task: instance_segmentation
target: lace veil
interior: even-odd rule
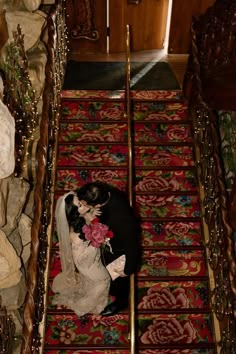
[[[73,259],[71,246],[70,235],[70,231],[68,223],[66,216],[65,207],[65,199],[69,194],[75,195],[75,192],[69,192],[58,199],[55,212],[56,224],[57,231],[59,242],[60,254],[60,258],[61,262],[62,272],[57,275],[54,279],[53,286],[53,291],[60,292],[76,285],[78,276],[75,270],[75,265]]]

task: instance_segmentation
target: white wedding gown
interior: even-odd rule
[[[52,290],[56,293],[53,300],[53,304],[62,305],[67,307],[74,311],[78,316],[82,316],[88,313],[97,314],[101,313],[108,303],[110,280],[111,279],[108,272],[101,262],[100,248],[97,248],[90,246],[88,241],[84,241],[79,238],[77,234],[73,233],[70,233],[73,260],[77,270],[76,277],[76,283],[68,286],[66,282],[64,273],[59,273],[53,280]]]

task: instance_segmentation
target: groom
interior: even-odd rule
[[[112,252],[107,251],[103,253],[103,257],[104,265],[106,266],[116,259],[125,254],[125,262],[123,271],[119,271],[119,276],[115,280],[111,281],[110,294],[115,297],[115,301],[108,305],[100,315],[107,316],[112,315],[125,308],[128,306],[129,298],[129,276],[134,273],[137,269],[139,245],[139,238],[141,229],[133,210],[130,206],[128,199],[125,193],[114,187],[102,182],[97,181],[86,184],[77,190],[77,197],[84,206],[100,208],[101,214],[99,218],[101,223],[106,224],[114,234],[114,236],[110,241]]]

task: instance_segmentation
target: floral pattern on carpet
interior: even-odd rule
[[[138,354],[215,354],[217,353],[213,350],[200,348],[202,349],[183,349],[185,350],[177,349],[148,349],[144,350],[140,349]],[[99,350],[91,349],[93,350],[50,350],[44,351],[44,353],[51,354],[130,354],[130,350],[121,349],[123,350],[109,349],[107,350],[105,349],[101,351]]]
[[[116,142],[127,142],[128,138],[127,123],[114,123],[106,124],[95,122],[87,122],[79,125],[76,123],[62,123],[61,125],[59,138],[61,143],[64,142]],[[191,142],[192,140],[190,133],[190,129],[189,125],[177,124],[179,125],[169,124],[137,123],[135,125],[135,130],[134,139],[141,144],[144,143],[158,143],[181,142]]]
[[[201,225],[199,221],[191,222],[182,220],[184,221],[170,222],[164,221],[156,222],[158,221],[150,222],[146,222],[148,221],[142,223],[142,245],[148,247],[157,247],[180,246],[184,247],[186,246],[201,245],[202,243]]]
[[[71,312],[71,314],[49,315],[47,319],[48,323],[48,329],[46,333],[46,340],[52,344],[58,344],[62,346],[71,345],[95,344],[99,345],[103,344],[110,345],[121,343],[128,344],[128,316],[124,314],[119,314],[108,317],[103,317],[99,315],[86,315],[79,318]]]
[[[75,170],[66,169],[58,170],[57,173],[56,187],[58,191],[66,191],[73,190],[86,183],[91,181],[98,180],[112,184],[122,190],[126,190],[127,182],[127,169],[113,169],[115,170],[107,169],[85,169],[87,168],[81,169],[79,168]]]
[[[46,334],[47,341],[52,345],[58,344],[63,348],[71,345],[98,344],[113,345],[117,343],[122,343],[127,344],[128,338],[127,339],[128,328],[127,315],[123,315],[119,314],[105,318],[101,316],[88,315],[78,318],[74,315],[52,315],[48,316],[48,321],[50,325]],[[139,325],[139,339],[141,343],[145,345],[150,344],[191,343],[208,342],[212,342],[211,325],[210,315],[206,314],[194,314],[168,315],[139,315],[138,319]]]
[[[115,121],[120,120],[126,120],[124,116],[125,106],[123,102],[118,102],[110,101],[106,102],[102,101],[93,102],[85,101],[79,102],[72,100],[67,100],[62,102],[62,120],[82,120],[86,121],[109,120]],[[187,106],[177,102],[140,102],[136,101],[133,103],[134,107],[134,121],[160,121],[164,122],[173,121],[188,121]]]
[[[209,306],[209,282],[200,212],[193,144],[191,133],[191,122],[188,118],[188,108],[181,91],[131,91],[134,134],[134,179],[135,199],[134,206],[141,219],[142,232],[141,239],[142,252],[139,270],[135,276],[136,296],[136,330],[138,354],[217,354],[214,348],[212,316]],[[128,151],[127,146],[127,128],[124,116],[124,91],[91,91],[63,91],[56,178],[55,203],[60,195],[89,181],[100,180],[107,182],[127,192]],[[52,235],[51,256],[49,274],[46,334],[44,352],[54,354],[102,354],[130,354],[128,309],[110,317],[95,316],[91,314],[79,318],[70,310],[62,306],[53,306],[51,284],[53,279],[61,270],[60,254],[56,230]]]
[[[187,251],[187,250],[179,251],[181,250],[167,250],[163,251],[153,250],[147,250],[147,249],[143,251],[143,255],[141,264],[140,269],[137,274],[141,277],[147,277],[151,276],[155,277],[178,276],[176,277],[183,276],[189,277],[196,276],[207,276],[207,271],[205,263],[205,256],[202,250]]]
[[[135,153],[135,165],[138,166],[159,167],[162,166],[179,166],[177,167],[186,166],[193,166],[194,164],[192,157],[192,146],[136,146],[134,153]],[[152,156],[152,159],[149,157]]]
[[[89,121],[94,120],[110,120],[114,121],[119,120],[125,120],[124,116],[125,106],[123,102],[91,102],[86,101],[82,102],[78,102],[72,100],[62,101],[62,120],[74,120],[76,119]]]
[[[155,121],[188,121],[187,109],[187,105],[180,104],[179,102],[134,102],[134,120],[137,121],[148,121],[146,120]]]
[[[113,142],[117,141],[122,142],[127,142],[128,136],[127,127],[126,123],[115,123],[106,124],[91,122],[87,122],[79,125],[75,123],[69,123],[61,124],[60,135],[60,141],[63,142]]]
[[[158,143],[181,142],[192,142],[192,138],[190,133],[190,129],[189,125],[180,124],[176,125],[172,124],[168,124],[162,123],[164,124],[144,123],[135,123],[135,132],[134,137],[137,142],[141,144],[144,143]]]
[[[140,315],[138,320],[140,329],[139,334],[140,342],[145,345],[150,344],[165,344],[192,343],[209,343],[213,341],[211,330],[211,320],[210,315],[206,314],[188,314],[174,315],[154,315],[150,316]]]
[[[151,170],[136,170],[136,183],[135,188],[136,192],[152,192],[157,190],[162,191],[196,191],[196,181],[195,172],[192,170],[178,170],[174,171],[168,170],[159,170],[155,171]],[[56,186],[57,192],[76,189],[82,184],[96,180],[103,181],[114,185],[125,192],[127,184],[127,169],[95,169],[78,168],[76,169],[58,169],[57,173]]]
[[[127,145],[104,145],[106,144],[98,145],[69,145],[59,145],[58,166],[77,166],[75,165],[84,166],[115,166],[120,165],[118,167],[127,166],[128,159],[128,149]],[[135,154],[135,162],[136,166],[177,166],[193,166],[192,153],[192,148],[188,146],[136,146],[134,154]],[[148,158],[152,154],[153,159]]]
[[[102,98],[107,100],[112,99],[110,100],[119,99],[124,99],[125,94],[125,90],[116,90],[112,91],[106,90],[65,90],[61,92],[62,98],[82,98],[91,99]],[[161,90],[131,90],[131,97],[135,99],[150,100],[172,100],[174,99],[179,100],[183,98],[183,94],[181,90],[172,90],[174,91],[168,90],[169,91]]]
[[[198,196],[185,195],[175,196],[167,195],[169,196],[159,196],[155,195],[151,196],[143,196],[137,195],[136,202],[138,212],[142,218],[148,218],[171,217],[200,217],[199,206],[199,201]]]
[[[194,170],[182,170],[180,169],[175,171],[171,170],[136,170],[136,177],[135,181],[136,183],[135,188],[136,192],[140,192],[173,191],[196,191],[196,178]]]
[[[205,308],[209,308],[209,292],[207,282],[201,281],[193,281],[166,281],[161,282],[147,281],[139,282],[137,305],[140,310],[159,310],[167,308],[172,309],[184,309],[197,308],[201,309]]]

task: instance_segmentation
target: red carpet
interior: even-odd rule
[[[209,306],[209,279],[206,264],[199,205],[199,200],[191,133],[191,123],[188,119],[187,106],[180,91],[133,91],[132,111],[135,123],[134,128],[134,142],[136,208],[142,220],[142,261],[140,271],[136,276],[137,354],[211,354],[215,352],[212,316]],[[120,91],[63,91],[63,98],[59,137],[57,175],[55,197],[92,180],[100,180],[105,181],[125,190],[127,186],[127,123],[123,120],[124,102],[124,93]],[[46,335],[44,352],[54,354],[74,353],[83,354],[125,354],[129,354],[128,321],[128,311],[109,317],[87,315],[79,318],[71,311],[65,308],[57,308],[50,303],[53,293],[49,290]],[[57,241],[56,232],[54,232],[51,253],[50,280],[60,271],[60,258]]]

